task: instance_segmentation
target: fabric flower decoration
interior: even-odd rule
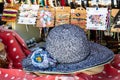
[[[44,49],[39,48],[41,49],[36,50],[32,53],[31,57],[30,57],[32,61],[32,63],[35,67],[39,67],[40,69],[44,69],[50,67],[55,66],[57,61],[51,58],[48,52],[43,50]]]

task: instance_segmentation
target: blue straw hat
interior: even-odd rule
[[[106,47],[99,44],[88,41],[88,40],[84,31],[79,27],[75,25],[67,24],[63,24],[65,25],[61,25],[57,26],[50,31],[47,37],[46,42],[46,48],[45,50],[41,49],[40,50],[38,49],[36,50],[30,55],[25,59],[24,59],[22,63],[23,63],[23,68],[28,71],[35,72],[45,73],[54,74],[66,74],[78,72],[86,70],[97,66],[105,64],[109,62],[113,59],[114,55],[114,53]],[[40,55],[36,57],[34,56],[38,54]]]

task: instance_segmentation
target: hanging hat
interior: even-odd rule
[[[85,70],[95,67],[105,64],[109,62],[113,59],[114,55],[114,53],[106,47],[103,46],[99,44],[88,41],[88,40],[84,31],[79,27],[75,25],[67,24],[63,24],[65,25],[60,25],[53,28],[49,33],[46,40],[46,48],[45,50],[39,49],[37,49],[30,55],[25,59],[23,60],[22,65],[23,63],[23,68],[28,71],[35,72],[43,73],[56,74],[67,74],[84,71]]]

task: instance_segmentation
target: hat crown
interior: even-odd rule
[[[89,55],[90,51],[89,47],[89,43],[86,36],[85,32],[79,27],[74,25],[66,24],[58,26],[57,26],[50,31],[47,37],[46,42],[46,50],[50,53],[51,57],[52,57],[58,61],[60,63],[75,63],[83,60]]]

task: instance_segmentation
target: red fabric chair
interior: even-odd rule
[[[8,30],[3,28],[0,28],[0,38],[3,43],[6,47],[5,49],[8,55],[8,58],[10,62],[10,64],[14,64],[8,67],[14,68],[21,69],[22,69],[21,60],[27,56],[30,52],[29,48],[28,50],[27,47],[24,41],[16,32],[12,30]]]

